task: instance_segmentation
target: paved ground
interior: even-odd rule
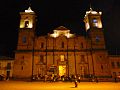
[[[51,82],[53,83],[47,82],[32,82],[16,81],[0,81],[0,90],[120,90],[120,83],[116,82],[118,83],[112,82],[101,82],[97,83],[93,82],[84,82],[78,83],[78,87],[76,88],[74,87],[74,83],[72,82]]]

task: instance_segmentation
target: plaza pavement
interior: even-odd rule
[[[76,89],[74,86],[74,82],[51,82],[53,83],[47,82],[33,82],[17,81],[0,81],[0,90],[120,90],[120,82],[114,83],[116,82],[98,82],[100,83],[92,82],[82,82],[78,83],[78,87]]]

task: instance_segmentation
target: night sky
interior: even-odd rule
[[[89,10],[90,6],[90,2],[93,9],[94,10],[103,12],[102,17],[103,26],[105,37],[106,43],[106,47],[109,51],[110,55],[111,53],[115,54],[115,51],[120,54],[120,9],[120,0],[3,0],[5,1],[2,0],[2,2],[0,2],[0,45],[0,57],[1,55],[8,56],[13,56],[14,58],[14,50],[16,49],[18,32],[19,24],[19,18],[20,20],[19,12],[21,12],[28,8],[29,6],[29,2],[32,9],[37,15],[37,21],[36,34],[39,35],[45,35],[53,31],[53,29],[57,28],[57,27],[62,25],[66,27],[71,30],[72,33],[83,34],[84,36],[85,30],[83,19],[86,11]]]

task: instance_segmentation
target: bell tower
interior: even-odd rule
[[[18,35],[18,41],[17,48],[15,52],[15,58],[13,72],[13,77],[17,79],[18,78],[25,79],[23,78],[28,78],[30,79],[32,77],[33,73],[33,56],[34,58],[33,51],[34,45],[35,35],[36,19],[36,15],[34,11],[32,11],[30,7],[26,10],[24,11],[26,12],[20,12],[20,17],[21,15],[19,28]]]
[[[93,11],[91,7],[90,10],[86,12],[86,14],[84,18],[85,25],[87,36],[86,41],[87,39],[87,47],[88,53],[89,57],[88,55],[90,74],[92,74],[94,76],[98,77],[103,77],[110,76],[109,66],[108,62],[109,64],[109,60],[107,58],[108,54],[106,50],[105,45],[104,35],[103,31],[101,18],[102,12]],[[98,78],[100,79],[102,78]]]
[[[21,19],[20,20],[19,30],[18,34],[19,32],[18,37],[18,43],[17,50],[27,50],[25,49],[31,50],[32,48],[32,44],[33,38],[35,34],[36,19],[36,16],[34,11],[32,11],[30,7],[26,10],[24,11],[26,12],[20,12]]]
[[[86,12],[86,14],[84,18],[85,26],[87,34],[87,35],[91,41],[91,44],[92,48],[97,49],[105,49],[105,44],[103,31],[101,18],[102,12],[93,11],[91,7],[90,10]]]

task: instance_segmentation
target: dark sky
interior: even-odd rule
[[[39,35],[46,34],[50,32],[57,27],[63,25],[69,29],[74,33],[84,34],[85,33],[84,30],[85,30],[83,20],[85,13],[90,7],[90,0],[5,0],[1,2],[0,3],[0,47],[0,55],[8,55],[6,56],[14,55],[14,53],[13,53],[16,48],[17,42],[18,29],[19,23],[19,12],[23,11],[28,8],[29,4],[28,2],[30,1],[32,10],[34,10],[38,17],[37,18],[37,26],[36,33]],[[119,50],[117,53],[120,53],[120,10],[120,0],[91,0],[91,5],[93,9],[94,10],[103,12],[102,19],[105,37],[106,42],[106,46],[109,51],[113,52],[117,47],[117,50]]]

